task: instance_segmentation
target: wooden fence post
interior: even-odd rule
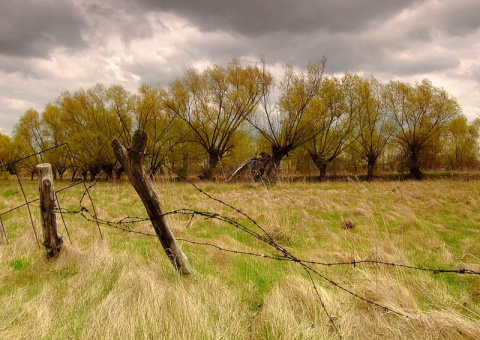
[[[62,237],[58,234],[57,229],[56,217],[54,207],[55,209],[55,196],[52,169],[51,164],[47,163],[37,164],[36,170],[37,169],[38,178],[41,216],[42,220],[42,227],[44,242],[43,241],[47,254],[47,258],[52,258],[57,256],[61,249],[63,241]]]
[[[0,227],[2,231],[2,236],[4,237],[6,245],[7,243],[8,245],[8,240],[5,227],[2,220],[1,215],[0,216]]]
[[[132,139],[131,146],[127,148],[121,145],[119,141],[115,138],[112,142],[115,156],[124,168],[127,175],[145,207],[154,229],[161,243],[166,254],[178,272],[183,275],[187,275],[191,273],[191,269],[186,256],[182,251],[175,238],[173,233],[167,224],[161,208],[159,197],[149,177],[143,169],[142,161],[147,141],[147,133],[142,130],[137,130]]]

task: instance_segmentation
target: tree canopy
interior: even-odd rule
[[[140,85],[136,93],[129,92],[120,85],[96,85],[90,88],[61,93],[40,112],[30,109],[25,112],[15,126],[12,136],[0,135],[0,164],[8,164],[27,155],[49,149],[53,150],[22,162],[19,170],[33,173],[37,162],[50,162],[56,175],[63,177],[70,163],[76,164],[72,175],[94,178],[103,172],[107,178],[119,177],[124,170],[114,157],[110,143],[115,138],[129,146],[134,130],[141,128],[149,135],[144,159],[152,177],[163,172],[166,167],[176,170],[182,177],[192,171],[209,180],[218,174],[218,164],[222,164],[222,170],[248,158],[256,161],[255,180],[274,182],[283,160],[287,159],[291,171],[317,169],[322,180],[327,177],[327,168],[336,171],[335,163],[347,168],[362,163],[368,180],[372,180],[379,161],[389,162],[388,169],[402,171],[406,168],[412,178],[422,179],[425,169],[445,168],[461,170],[479,168],[479,149],[480,119],[468,122],[455,98],[426,79],[414,85],[396,80],[385,84],[372,77],[366,78],[352,72],[339,76],[325,76],[326,59],[322,58],[300,70],[285,64],[282,78],[276,81],[263,62],[245,66],[234,58],[226,66],[214,65],[202,71],[192,69],[166,86]],[[68,142],[69,148],[54,148]],[[6,170],[12,173],[18,170],[11,167]]]

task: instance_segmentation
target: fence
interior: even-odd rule
[[[0,213],[0,226],[4,239],[7,244],[9,243],[6,228],[4,223],[2,217],[19,209],[26,208],[28,212],[30,223],[36,242],[40,247],[40,242],[37,229],[34,222],[31,208],[32,204],[39,202],[40,198],[29,199],[27,196],[19,174],[18,168],[16,165],[33,158],[36,159],[38,155],[42,159],[42,155],[54,150],[61,148],[66,148],[69,156],[67,157],[70,161],[70,169],[76,169],[77,167],[73,154],[68,144],[69,143],[63,143],[56,146],[26,156],[16,160],[13,162],[5,164],[1,164],[2,168],[11,170],[23,197],[24,203],[1,212]],[[72,179],[73,182],[55,191],[55,195],[78,185],[82,185],[85,190],[83,195],[88,197],[94,215],[96,219],[96,214],[94,202],[91,198],[88,188],[82,177],[78,180]],[[61,220],[71,243],[71,241],[68,229],[63,216],[61,207],[57,195],[56,206],[61,216]],[[99,222],[97,226],[100,237],[104,237],[102,235]]]
[[[264,244],[272,250],[271,254],[233,249],[220,246],[212,242],[202,242],[186,239],[177,239],[179,241],[198,246],[211,247],[221,251],[241,255],[261,258],[267,261],[288,261],[297,264],[300,270],[305,272],[311,283],[317,298],[336,333],[340,337],[340,333],[336,326],[335,319],[327,309],[323,301],[315,279],[320,279],[354,297],[378,308],[403,317],[408,318],[409,316],[399,311],[395,310],[359,295],[319,271],[316,266],[350,266],[354,268],[360,266],[370,265],[392,267],[398,267],[410,270],[428,272],[433,274],[450,273],[461,275],[480,275],[480,272],[464,268],[457,269],[451,268],[434,268],[420,267],[399,263],[394,263],[367,259],[342,262],[326,262],[316,261],[299,257],[279,243],[264,227],[248,214],[240,209],[228,203],[213,196],[193,182],[183,178],[187,182],[207,200],[218,203],[239,215],[250,224],[250,227],[234,218],[213,212],[197,210],[189,208],[182,208],[164,212],[162,217],[174,215],[188,216],[186,227],[192,224],[195,217],[201,217],[207,219],[216,220],[228,226],[251,236]],[[106,220],[98,218],[95,208],[97,204],[93,201],[90,191],[97,184],[98,178],[89,186],[81,179],[65,186],[57,191],[57,193],[69,190],[73,187],[81,185],[84,191],[79,199],[79,209],[71,210],[61,207],[57,194],[56,198],[56,211],[61,217],[61,221],[71,243],[70,233],[64,219],[64,214],[76,214],[97,227],[99,237],[103,238],[101,226],[109,227],[125,232],[138,235],[138,237],[157,237],[157,234],[135,230],[130,226],[134,224],[149,221],[149,217],[138,217],[130,216],[120,217],[115,220]],[[36,242],[40,246],[39,235],[32,216],[32,205],[40,199],[28,199],[22,184],[22,178],[15,172],[15,181],[17,182],[24,199],[24,203],[0,212],[0,223],[1,233],[5,243],[9,244],[8,233],[8,226],[4,222],[2,217],[24,207],[28,210],[32,231]],[[28,158],[35,157],[52,149],[48,149],[31,155],[4,166],[14,167],[20,162]],[[73,156],[71,156],[71,167],[76,168]],[[54,148],[64,147],[69,149],[68,144],[63,144]],[[173,168],[168,170],[173,172]]]

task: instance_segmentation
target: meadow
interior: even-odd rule
[[[257,184],[199,182],[199,191],[189,183],[172,183],[160,180],[155,184],[165,211],[188,209],[210,213],[210,217],[175,213],[166,217],[195,271],[189,276],[179,276],[166,256],[157,238],[138,233],[153,234],[149,221],[124,220],[118,227],[100,224],[101,235],[96,224],[80,215],[81,205],[91,213],[93,209],[81,185],[57,192],[64,220],[57,214],[59,230],[64,240],[63,249],[58,259],[48,261],[42,246],[37,243],[26,206],[1,216],[8,239],[0,235],[0,339],[130,339],[134,338],[171,339],[480,339],[480,275],[418,269],[442,269],[480,271],[480,180],[442,180],[421,181],[282,183],[272,186]],[[125,217],[146,217],[143,206],[128,182],[99,182],[89,190],[98,218],[105,221],[119,221]],[[267,235],[299,259],[338,265],[307,264],[316,272],[308,271],[298,262],[281,260],[282,255],[268,244],[215,216],[225,216],[260,235]],[[24,202],[18,182],[3,179],[0,183],[0,214]],[[37,182],[25,180],[22,184],[29,199],[35,199]],[[32,218],[40,235],[38,203],[32,203]],[[341,264],[362,260],[374,261],[369,263]],[[71,183],[56,182],[57,190]],[[384,264],[379,262],[417,267],[413,268]]]

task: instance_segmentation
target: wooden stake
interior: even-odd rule
[[[2,219],[0,214],[0,227],[2,230],[2,235],[3,235],[5,239],[5,243],[8,244],[8,240],[5,227],[4,227]]]
[[[112,142],[115,156],[124,168],[127,175],[145,207],[154,229],[161,243],[166,254],[178,272],[183,275],[187,275],[191,273],[191,269],[186,256],[182,251],[177,242],[172,231],[168,226],[164,217],[158,195],[149,177],[143,169],[142,161],[147,141],[147,133],[142,130],[137,130],[134,134],[130,148],[123,147],[118,140],[114,139]]]
[[[63,241],[62,237],[58,234],[57,229],[56,217],[54,207],[55,209],[55,195],[51,163],[43,163],[36,166],[39,180],[38,179],[39,188],[40,204],[42,223],[42,227],[44,242],[43,241],[47,254],[47,258],[54,258],[60,253]]]

